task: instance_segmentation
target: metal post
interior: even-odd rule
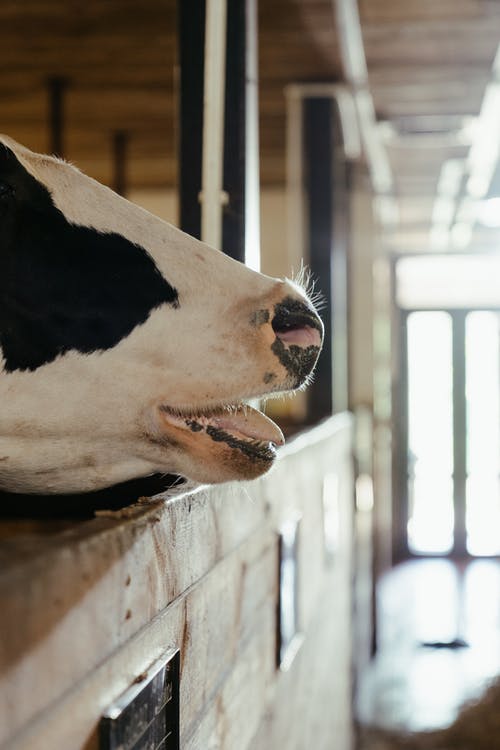
[[[201,207],[199,201],[201,188],[204,78],[205,54],[205,0],[183,0],[178,6],[180,62],[180,117],[179,140],[179,184],[180,228],[195,237],[201,238]]]
[[[285,91],[287,105],[286,156],[287,186],[287,241],[289,268],[293,275],[297,276],[303,267],[305,259],[304,255],[306,246],[305,229],[305,210],[303,140],[303,95],[296,85],[289,85]]]
[[[325,338],[322,353],[316,369],[314,381],[308,391],[308,417],[310,421],[315,421],[333,412],[333,379],[332,356],[333,326],[332,303],[332,261],[333,239],[333,176],[332,172],[333,156],[332,100],[324,98],[309,98],[304,100],[304,173],[306,193],[307,229],[310,268],[317,283],[317,287],[325,297],[325,304],[321,313],[325,328]]]
[[[349,356],[348,323],[349,260],[348,253],[349,231],[349,214],[348,185],[350,173],[349,161],[360,156],[360,142],[353,97],[342,85],[329,83],[290,84],[286,89],[287,105],[287,188],[289,235],[289,259],[292,272],[300,271],[303,261],[310,269],[317,289],[323,296],[325,303],[322,309],[322,316],[326,326],[325,342],[313,383],[307,391],[308,407],[308,420],[313,421],[329,414],[347,409],[349,402],[349,385],[348,370]]]
[[[227,5],[217,0],[184,0],[179,5],[179,28],[181,72],[180,135],[180,225],[183,230],[222,249],[229,255],[257,269],[260,264],[260,216],[257,81],[257,0],[232,0]],[[220,183],[221,155],[224,177]],[[222,213],[222,238],[218,232]],[[225,90],[225,100],[221,101],[221,94]]]
[[[259,127],[258,104],[258,19],[257,0],[246,0],[245,7],[245,18],[246,22],[245,35],[245,146],[245,240],[244,247],[245,263],[255,270],[260,271],[260,183],[259,160]]]
[[[260,267],[260,210],[258,108],[257,94],[258,90],[257,31],[257,0],[232,0],[228,5],[227,28],[226,101],[224,157],[224,189],[229,199],[223,215],[223,250],[232,257],[244,262],[257,271]]]
[[[225,78],[226,44],[226,25],[227,7],[226,0],[207,0],[206,11],[204,95],[203,120],[202,181],[202,189],[200,198],[202,206],[201,235],[203,241],[219,249],[221,248],[222,230],[222,185],[223,165]]]

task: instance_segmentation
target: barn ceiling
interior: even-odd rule
[[[25,0],[0,3],[0,132],[6,132],[35,150],[49,150],[48,79],[56,77],[66,80],[64,144],[65,156],[97,179],[113,184],[112,141],[117,130],[128,133],[128,183],[131,188],[174,186],[176,181],[177,84],[176,3],[170,0]],[[478,195],[469,196],[468,178],[473,167],[469,158],[472,144],[485,139],[479,116],[487,87],[496,75],[492,67],[500,38],[500,2],[492,0],[359,0],[358,7],[370,89],[376,113],[375,133],[390,161],[398,218],[388,234],[388,245],[396,251],[428,249],[431,237],[434,249],[458,247],[478,216]],[[343,81],[344,68],[333,0],[259,0],[260,44],[261,170],[263,185],[281,185],[285,180],[285,85],[292,82]],[[492,246],[497,233],[476,223],[472,237],[475,244]],[[496,177],[491,173],[481,199],[491,194]],[[489,164],[497,162],[494,143]],[[436,207],[437,189],[444,200]]]

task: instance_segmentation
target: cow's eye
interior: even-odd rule
[[[13,186],[6,182],[0,181],[0,201],[6,200],[14,196],[14,190]]]

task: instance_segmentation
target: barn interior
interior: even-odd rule
[[[314,380],[305,392],[264,405],[289,439],[275,472],[253,483],[193,489],[174,478],[154,477],[90,495],[43,497],[0,493],[0,583],[3,620],[0,630],[0,748],[33,749],[161,748],[376,750],[403,748],[500,748],[496,683],[500,670],[500,259],[500,5],[494,0],[148,0],[26,0],[0,4],[0,131],[36,152],[57,154],[143,208],[270,276],[294,278],[307,266],[319,297],[327,337]],[[119,719],[107,709],[134,684],[144,684],[143,706],[161,718],[163,735],[132,734],[118,745]],[[155,709],[146,693],[151,665],[160,660],[177,697],[176,718]],[[139,727],[141,706],[129,697],[130,722]]]

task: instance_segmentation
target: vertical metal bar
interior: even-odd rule
[[[452,316],[453,344],[453,431],[454,447],[453,451],[454,461],[454,507],[455,513],[453,554],[458,557],[462,557],[467,554],[466,545],[466,481],[467,477],[466,454],[467,433],[466,406],[465,326],[466,313],[462,311],[453,311]]]
[[[125,196],[127,192],[127,178],[126,171],[127,157],[128,135],[125,131],[117,131],[113,133],[112,145],[113,155],[113,189],[120,195]]]
[[[224,189],[228,197],[223,219],[223,249],[230,256],[245,263],[257,271],[260,267],[260,197],[259,174],[258,113],[257,0],[232,0],[228,5],[227,29],[226,97],[224,157]]]
[[[257,267],[260,254],[258,152],[257,71],[257,0],[232,0],[227,6],[226,26],[228,32],[224,38],[226,66],[225,87],[223,192],[217,187],[210,192],[214,198],[213,211],[218,214],[224,201],[228,200],[222,219],[222,247],[227,254],[243,262],[246,256],[252,266]],[[204,119],[209,115],[203,105],[204,95],[205,65],[209,64],[210,53],[205,54],[205,25],[208,31],[208,17],[206,22],[205,3],[208,14],[208,4],[201,0],[184,0],[179,6],[181,121],[179,139],[180,227],[197,238],[202,236],[202,222],[199,198],[205,199],[205,182],[202,191],[202,132]],[[217,168],[210,173],[207,165],[203,175],[211,174],[212,184],[218,185]],[[221,49],[218,53],[219,61],[215,67],[220,77]],[[217,240],[204,234],[203,238],[215,245]],[[217,97],[224,90],[219,78]],[[212,157],[218,159],[217,146]],[[216,33],[221,44],[220,27]],[[205,143],[209,143],[209,136],[205,132]],[[205,147],[207,163],[209,155]]]
[[[333,222],[333,176],[332,172],[333,154],[332,100],[327,98],[306,98],[303,105],[304,121],[304,156],[306,204],[307,208],[307,228],[310,266],[318,288],[325,298],[322,316],[325,327],[325,337],[322,354],[318,363],[314,381],[308,391],[308,420],[315,421],[333,412],[333,403],[332,339],[335,334],[333,330],[332,299],[332,244]]]
[[[392,415],[393,449],[393,564],[409,556],[408,535],[408,525],[410,509],[409,504],[409,482],[414,478],[410,476],[409,458],[408,399],[408,389],[409,385],[408,374],[408,312],[398,309],[396,334],[394,338],[394,345],[397,349],[399,367],[394,368],[399,374],[399,378],[395,385],[393,393],[393,411]]]
[[[180,108],[179,147],[179,216],[180,228],[197,238],[201,238],[201,211],[199,196],[201,191],[202,149],[205,48],[205,0],[182,0],[178,5],[180,76]]]
[[[347,167],[345,158],[339,110],[337,100],[332,100],[332,190],[333,212],[332,241],[331,282],[333,331],[332,350],[332,398],[334,411],[339,412],[348,409],[348,289],[347,266],[349,227],[349,213],[347,183]]]
[[[47,83],[48,87],[49,103],[49,152],[54,155],[64,158],[64,144],[63,140],[64,132],[64,95],[68,85],[68,80],[62,77],[55,76],[48,79]]]
[[[203,121],[202,182],[201,202],[202,206],[201,236],[203,241],[219,249],[221,248],[222,230],[222,186],[223,164],[224,119],[227,4],[225,0],[207,0],[206,13],[204,102]]]
[[[303,97],[297,86],[289,85],[285,91],[287,107],[286,156],[287,188],[287,242],[290,271],[295,275],[299,273],[304,262],[308,264],[309,258],[304,257],[307,247],[305,239],[304,221],[305,205],[303,165]]]
[[[225,253],[240,261],[245,261],[245,241],[246,223],[245,219],[246,189],[245,179],[246,157],[246,110],[245,81],[246,77],[245,32],[246,23],[245,8],[246,0],[231,0],[228,6],[227,25],[226,86],[224,157],[224,188],[228,198],[223,217],[223,248]]]

